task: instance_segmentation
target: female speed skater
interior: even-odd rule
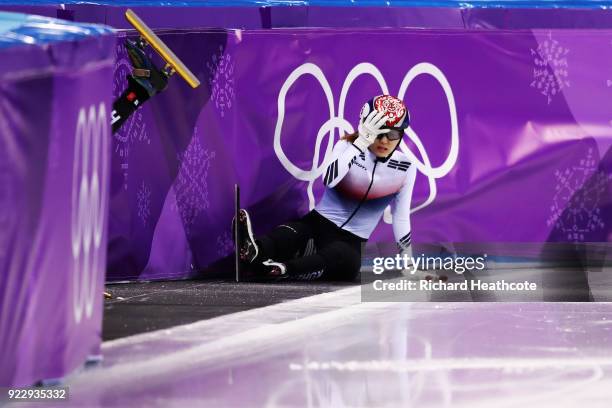
[[[409,122],[409,112],[401,99],[388,95],[382,95],[369,100],[362,108],[357,132],[343,137],[335,144],[331,159],[322,177],[325,187],[323,196],[314,209],[300,219],[279,225],[266,235],[255,237],[252,231],[252,223],[246,210],[240,209],[238,227],[240,240],[237,245],[241,262],[256,276],[264,278],[275,278],[343,280],[355,280],[361,266],[361,244],[366,242],[377,225],[386,207],[391,204],[395,239],[401,250],[410,251],[411,238],[410,211],[412,194],[416,176],[416,168],[398,148]]]

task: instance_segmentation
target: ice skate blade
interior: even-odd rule
[[[185,65],[165,44],[134,12],[130,9],[128,9],[125,14],[127,19],[141,35],[150,46],[189,84],[193,88],[200,86],[200,82],[197,78]]]

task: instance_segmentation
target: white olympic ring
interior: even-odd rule
[[[281,88],[278,99],[278,116],[274,136],[274,150],[280,162],[291,175],[300,180],[309,182],[307,190],[310,209],[314,208],[313,184],[322,173],[329,163],[334,143],[334,130],[338,128],[340,132],[353,133],[355,128],[344,117],[345,104],[348,92],[355,79],[361,75],[368,74],[375,78],[384,94],[389,94],[385,79],[377,67],[370,63],[361,63],[357,65],[350,71],[345,80],[342,88],[338,108],[338,117],[334,112],[334,98],[330,85],[321,69],[313,63],[305,63],[294,70],[289,76]],[[312,168],[308,170],[301,169],[291,162],[283,151],[281,144],[281,132],[285,114],[285,99],[290,88],[301,76],[309,73],[318,80],[323,89],[328,103],[330,118],[320,128],[316,138],[312,164]],[[440,69],[431,63],[423,62],[411,68],[403,78],[397,97],[403,100],[409,86],[416,77],[426,74],[432,76],[441,86],[447,99],[449,109],[451,126],[451,144],[449,154],[443,163],[437,167],[433,167],[423,144],[418,136],[410,126],[405,132],[418,150],[424,161],[419,160],[410,150],[404,141],[401,142],[400,148],[415,165],[420,172],[427,177],[430,190],[428,198],[422,203],[412,208],[412,212],[418,211],[433,202],[437,194],[436,179],[446,176],[452,169],[457,162],[459,149],[459,137],[456,104],[453,93],[448,81]],[[329,134],[325,155],[319,166],[319,154],[324,135]],[[391,222],[388,208],[384,217],[386,222]]]
[[[102,251],[107,248],[100,248],[105,224],[107,205],[107,186],[109,159],[109,122],[104,104],[100,103],[97,109],[94,105],[79,110],[75,136],[74,158],[73,163],[71,232],[73,263],[73,309],[76,323],[80,322],[84,313],[87,319],[92,316],[94,300],[101,296],[96,291],[96,279],[104,270]]]

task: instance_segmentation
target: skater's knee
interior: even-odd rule
[[[279,225],[268,235],[277,242],[286,243],[292,246],[299,246],[306,241],[312,236],[312,231],[308,225],[298,222],[288,222]]]
[[[289,234],[293,234],[300,237],[305,236],[311,236],[311,230],[309,226],[303,223],[297,222],[289,222],[278,225],[275,230],[284,235]]]

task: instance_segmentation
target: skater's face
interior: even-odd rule
[[[385,134],[375,140],[375,142],[370,146],[370,150],[378,157],[383,158],[388,156],[394,150],[401,140],[401,132],[396,130],[392,130],[388,133],[392,133],[391,138],[397,140],[391,140],[386,136],[389,134]]]

